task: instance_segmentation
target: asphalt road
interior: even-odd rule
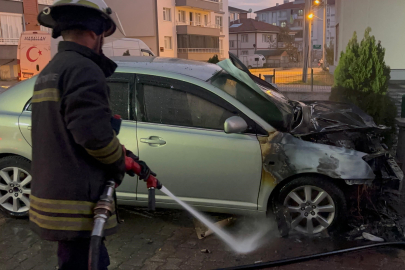
[[[192,217],[186,211],[168,210],[159,210],[153,215],[142,209],[130,209],[120,210],[125,222],[121,227],[118,234],[108,238],[106,244],[110,254],[111,265],[109,269],[200,269],[214,269],[307,255],[370,243],[365,241],[357,242],[348,242],[343,239],[332,239],[326,236],[319,236],[310,238],[297,235],[292,235],[287,238],[279,237],[272,222],[263,219],[237,217],[236,222],[225,229],[237,237],[246,236],[257,231],[264,225],[271,230],[262,239],[262,244],[256,251],[244,255],[235,253],[213,234],[200,241],[197,237]],[[33,269],[38,270],[57,269],[56,248],[56,243],[43,241],[30,231],[27,219],[13,219],[0,214],[0,270],[20,269],[24,270]],[[362,269],[372,270],[383,269],[403,269],[405,265],[405,251],[383,248],[378,250],[370,250],[331,257],[299,264],[281,267],[276,269],[288,270],[297,269],[315,270],[326,269],[330,270],[339,269],[357,270]],[[227,216],[216,216],[210,215],[214,219],[220,219]],[[201,249],[208,249],[210,253],[202,253]]]

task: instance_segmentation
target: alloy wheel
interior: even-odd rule
[[[331,196],[324,190],[318,187],[307,185],[303,185],[289,192],[284,201],[284,206],[288,209],[289,217],[291,224],[291,229],[308,234],[314,234],[319,233],[326,229],[330,226],[334,219],[336,212],[335,204]]]
[[[29,196],[31,192],[30,186],[32,178],[30,174],[24,170],[20,168],[16,167],[8,167],[0,170],[0,205],[5,209],[10,212],[19,213],[28,212],[30,205]]]

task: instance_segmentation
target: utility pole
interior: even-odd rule
[[[302,48],[303,56],[303,71],[302,80],[303,82],[307,82],[308,61],[309,47],[308,31],[310,36],[310,33],[309,27],[310,21],[307,17],[311,10],[311,1],[313,0],[305,0],[304,17],[304,21],[303,40],[303,44]]]
[[[324,5],[323,28],[323,52],[322,54],[323,63],[322,65],[324,69],[326,66],[326,36],[327,18],[327,4],[328,0],[324,0]]]
[[[310,20],[309,23],[309,49],[308,54],[309,68],[313,69],[312,68],[312,20]]]

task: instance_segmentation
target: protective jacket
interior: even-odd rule
[[[37,78],[32,99],[32,177],[29,217],[32,229],[44,239],[58,241],[90,237],[93,223],[93,209],[101,194],[107,180],[113,179],[117,182],[121,182],[125,172],[124,152],[121,145],[111,124],[112,113],[109,104],[109,91],[105,78],[112,75],[117,65],[105,56],[97,54],[92,50],[73,42],[60,42],[58,52]],[[116,216],[114,215],[107,221],[105,235],[110,235],[115,231],[117,224]]]

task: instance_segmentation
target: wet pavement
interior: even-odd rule
[[[294,234],[286,238],[281,238],[276,231],[275,225],[271,220],[243,217],[237,217],[235,223],[227,228],[233,235],[244,236],[265,226],[271,230],[262,239],[262,246],[252,253],[244,255],[236,254],[213,234],[202,240],[198,240],[192,217],[186,211],[170,210],[159,210],[153,215],[142,209],[126,208],[119,211],[125,221],[121,226],[118,234],[108,238],[106,244],[110,254],[111,264],[109,270],[118,269],[214,269],[255,263],[313,254],[373,243],[365,240],[355,241],[348,241],[343,236],[333,239],[327,236],[319,236],[310,238]],[[17,219],[9,218],[0,213],[0,270],[23,269],[33,269],[38,270],[57,269],[56,248],[56,243],[43,241],[30,231],[27,219]],[[366,269],[370,270],[379,269],[405,269],[405,250],[390,248],[379,248],[379,249],[355,252],[283,267],[275,268],[284,270],[293,269],[307,269],[312,270],[326,269],[330,270],[339,269]],[[212,219],[218,220],[228,216],[210,215]],[[201,253],[202,249],[208,249],[210,253]]]

